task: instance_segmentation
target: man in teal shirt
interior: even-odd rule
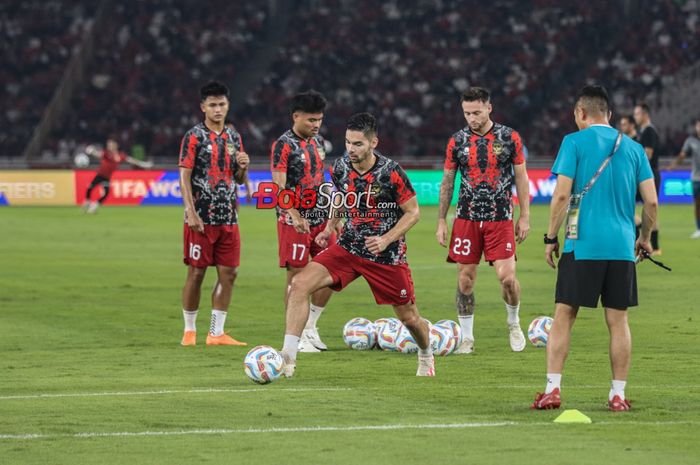
[[[609,126],[610,113],[608,94],[602,86],[585,86],[576,99],[574,115],[579,131],[568,135],[563,140],[552,171],[558,178],[551,204],[549,226],[545,238],[547,263],[555,269],[554,256],[559,257],[558,231],[568,215],[567,237],[559,264],[555,300],[555,314],[547,346],[547,385],[544,393],[538,394],[531,408],[538,409],[559,408],[561,376],[569,349],[571,330],[580,307],[597,307],[599,298],[605,310],[606,322],[610,332],[610,354],[613,376],[612,387],[608,399],[609,409],[615,411],[629,410],[630,404],[625,398],[624,391],[631,358],[631,339],[626,309],[637,304],[635,257],[643,257],[643,251],[652,252],[650,238],[657,211],[657,196],[650,164],[641,145],[626,136],[621,136],[618,143],[618,131]],[[637,188],[644,203],[640,238],[635,242],[634,209]],[[580,198],[577,218],[567,206],[572,195],[577,198],[584,190],[588,191]],[[599,177],[591,183],[599,169]],[[609,156],[609,163],[602,167]]]

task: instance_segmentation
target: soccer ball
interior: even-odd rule
[[[381,349],[390,351],[394,351],[398,350],[396,344],[398,338],[402,327],[403,327],[402,323],[397,319],[393,318],[388,318],[386,322],[383,324],[379,330],[378,344]]]
[[[374,321],[374,331],[376,344],[374,345],[379,348],[380,348],[378,343],[381,330],[384,325],[385,324],[390,321],[394,319],[392,318],[380,318]]]
[[[88,167],[90,163],[90,159],[88,155],[84,153],[80,153],[74,156],[74,163],[77,168],[84,168]]]
[[[270,346],[260,345],[250,350],[247,354],[244,360],[244,367],[246,375],[252,380],[260,384],[266,384],[271,382],[280,377],[283,371],[284,361],[282,355]]]
[[[398,336],[396,340],[396,348],[399,352],[404,353],[415,353],[418,351],[418,347],[413,336],[405,326],[401,323],[401,328],[399,332]]]
[[[434,326],[440,326],[448,330],[454,340],[454,344],[453,344],[455,348],[461,344],[462,340],[462,334],[461,327],[455,321],[449,320],[439,320]]]
[[[446,326],[436,324],[430,327],[430,344],[433,355],[446,356],[453,352],[456,346],[457,338],[454,337],[451,329]]]
[[[552,318],[545,316],[541,316],[534,319],[530,324],[528,328],[528,338],[535,347],[544,347],[547,345],[548,337],[553,320]]]
[[[358,317],[359,318],[354,318],[347,322],[343,330],[343,338],[346,345],[352,349],[359,350],[368,350],[372,348],[376,341],[375,334],[374,323],[367,319]]]

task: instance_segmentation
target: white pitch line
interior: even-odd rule
[[[297,388],[275,389],[267,389],[262,388],[240,389],[208,388],[202,389],[180,390],[135,391],[113,392],[64,393],[53,393],[7,396],[0,396],[0,400],[17,400],[28,399],[51,398],[62,398],[71,397],[76,398],[126,396],[140,396],[200,393],[247,393],[254,392],[258,393],[293,392],[333,391],[349,391],[353,389],[349,388]]]
[[[279,433],[336,432],[365,431],[425,430],[434,429],[459,429],[513,426],[549,426],[556,427],[557,425],[551,422],[524,422],[502,421],[500,422],[479,422],[432,424],[394,424],[372,425],[336,426],[285,427],[233,429],[206,429],[159,431],[105,432],[83,432],[71,434],[0,434],[0,440],[21,440],[71,438],[139,437],[151,437],[197,435],[252,434]],[[604,422],[594,422],[592,426],[623,426],[627,425],[644,426],[665,426],[687,424],[695,425],[700,424],[698,421],[636,421]]]
[[[128,391],[120,392],[96,392],[74,393],[47,393],[19,395],[0,396],[0,401],[7,400],[17,400],[51,398],[79,398],[102,397],[117,397],[181,394],[216,393],[244,393],[259,392],[263,393],[288,392],[317,392],[349,391],[353,388],[300,388],[270,389],[263,387],[258,388],[242,389],[208,388],[185,390]],[[629,390],[650,390],[654,391],[688,389],[700,389],[700,385],[632,385]],[[472,386],[466,385],[464,389],[528,389],[537,390],[537,386],[531,385],[482,385]],[[568,389],[608,389],[610,385],[575,385],[566,387]],[[435,385],[430,388],[443,388],[454,389],[453,385]],[[365,390],[379,391],[379,388],[369,387]]]

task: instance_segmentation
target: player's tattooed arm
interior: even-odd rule
[[[457,288],[456,295],[456,305],[457,311],[459,316],[469,316],[474,314],[475,302],[475,297],[473,292],[470,294],[464,294]]]
[[[446,217],[452,200],[456,171],[455,169],[445,169],[443,175],[440,191],[438,223],[436,234],[436,238],[441,246],[446,247],[447,245],[447,234],[448,230],[446,221]]]
[[[452,201],[456,171],[455,169],[445,169],[444,171],[440,189],[439,210],[439,219],[446,219],[449,208]]]

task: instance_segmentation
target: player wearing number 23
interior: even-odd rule
[[[500,282],[507,312],[507,320],[511,350],[518,352],[525,348],[525,339],[519,324],[520,286],[516,278],[515,243],[524,241],[529,231],[529,185],[521,137],[517,131],[489,119],[492,108],[489,92],[484,88],[474,87],[464,92],[461,99],[462,111],[468,125],[454,134],[448,141],[440,198],[438,225],[436,235],[440,245],[449,247],[448,261],[458,263],[458,287],[456,293],[456,307],[463,334],[463,341],[454,353],[461,354],[471,353],[474,348],[473,322],[475,305],[474,286],[477,270],[482,254],[494,266]],[[448,228],[446,218],[452,199],[455,177],[458,170],[461,177],[461,186],[449,245],[447,241]],[[512,189],[514,179],[520,205],[520,217],[514,228],[512,218]]]

